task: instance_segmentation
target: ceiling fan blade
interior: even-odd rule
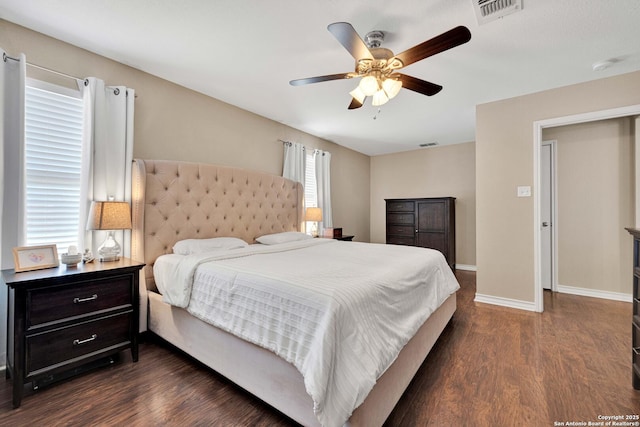
[[[374,59],[367,46],[357,33],[351,24],[344,22],[331,23],[327,28],[334,36],[353,57],[357,61],[361,59]]]
[[[471,34],[468,28],[462,26],[458,26],[442,34],[415,46],[395,56],[397,58],[401,60],[404,66],[411,64],[431,56],[468,42],[471,38]]]
[[[358,101],[356,98],[352,98],[352,100],[348,108],[350,110],[357,109],[363,106],[365,99],[366,101],[366,96],[363,101],[363,102]]]
[[[442,86],[407,75],[399,73],[395,73],[394,75],[399,77],[402,83],[402,87],[406,89],[411,90],[418,93],[429,96],[433,96],[442,90]]]
[[[353,77],[352,73],[342,73],[340,74],[336,74],[320,76],[300,79],[292,80],[288,83],[293,86],[297,86],[327,81],[342,79],[348,79]]]

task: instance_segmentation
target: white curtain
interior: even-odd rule
[[[13,246],[24,246],[24,201],[22,189],[24,185],[23,172],[24,142],[26,66],[26,58],[24,54],[20,55],[17,61],[6,57],[3,50],[3,61],[0,70],[0,86],[2,90],[0,102],[0,107],[2,116],[0,138],[0,151],[2,158],[0,165],[0,172],[3,179],[0,188],[2,204],[0,237],[2,244],[0,259],[2,269],[13,268]]]
[[[131,202],[131,168],[133,157],[134,90],[119,86],[106,86],[103,80],[91,77],[85,80],[82,88],[85,116],[84,125],[82,170],[81,205],[79,232],[79,247],[88,248],[94,253],[106,237],[106,232],[86,232],[86,221],[91,201],[115,200]],[[116,239],[122,246],[124,256],[130,257],[130,231],[116,232]]]
[[[0,49],[3,59],[0,63],[0,176],[2,180],[0,187],[0,264],[2,269],[14,268],[12,249],[16,246],[22,246],[24,242],[23,203],[24,203],[21,189],[24,184],[22,163],[23,153],[26,68],[26,58],[24,54],[19,55],[18,61],[6,58],[4,50]],[[7,293],[5,289],[0,289],[0,342],[6,343]],[[4,345],[0,345],[0,367],[6,364],[6,349]]]
[[[319,232],[324,236],[324,228],[333,228],[331,197],[330,168],[331,155],[328,151],[316,150],[315,157],[315,163],[318,207],[322,209],[322,215],[323,219],[321,223],[319,223]]]
[[[306,163],[305,148],[302,144],[290,142],[284,142],[284,149],[283,177],[289,179],[299,182],[304,186],[305,182],[305,173]]]

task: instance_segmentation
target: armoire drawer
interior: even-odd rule
[[[387,213],[386,220],[387,224],[400,225],[408,225],[413,227],[415,223],[415,217],[413,213]]]
[[[412,201],[398,201],[396,202],[388,202],[387,205],[387,211],[400,212],[414,212],[415,206],[414,202]]]
[[[414,227],[412,226],[390,225],[387,228],[387,233],[389,234],[403,236],[414,236],[415,232]]]
[[[387,244],[394,244],[411,246],[415,245],[415,240],[413,237],[403,236],[393,236],[389,235],[388,237],[387,235]]]

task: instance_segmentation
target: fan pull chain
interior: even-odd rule
[[[378,107],[377,112],[373,117],[373,120],[376,120],[381,111],[381,108],[379,108]]]

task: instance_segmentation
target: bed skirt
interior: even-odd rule
[[[164,303],[161,296],[154,292],[149,292],[149,330],[206,365],[304,426],[320,426],[313,410],[313,401],[306,392],[302,376],[294,366],[270,351],[248,342],[191,316],[187,311]],[[354,412],[345,426],[381,426],[393,409],[420,366],[455,312],[457,295],[453,294],[432,314],[403,349],[396,360],[379,379],[367,398]]]

